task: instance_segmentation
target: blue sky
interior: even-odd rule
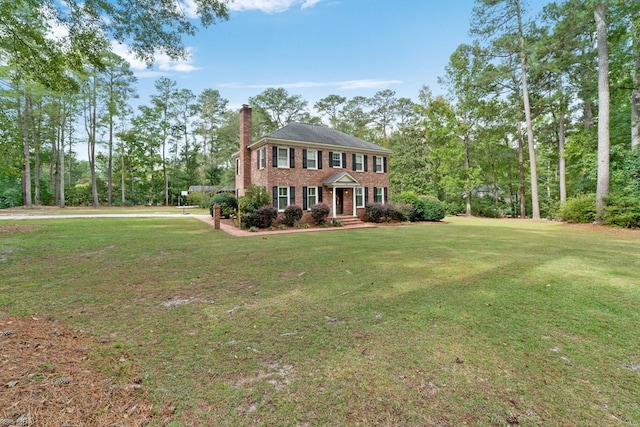
[[[429,86],[434,94],[444,94],[437,82],[438,76],[442,76],[450,55],[460,44],[469,42],[468,30],[474,1],[470,0],[235,0],[231,5],[230,19],[199,31],[196,36],[183,39],[192,55],[187,61],[172,62],[160,54],[152,70],[129,58],[138,79],[139,103],[146,104],[154,89],[153,84],[161,75],[175,80],[179,88],[190,88],[196,95],[206,88],[217,89],[234,110],[269,87],[285,87],[290,94],[301,95],[312,106],[318,100],[330,94],[336,94],[351,98],[358,95],[369,97],[384,89],[394,90],[397,97],[408,97],[415,101],[423,84]],[[188,11],[192,0],[181,0]],[[124,47],[118,51],[124,55]]]

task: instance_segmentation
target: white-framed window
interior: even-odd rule
[[[317,169],[318,167],[318,151],[316,150],[307,150],[307,168],[310,169]]]
[[[280,168],[288,168],[290,167],[289,162],[289,148],[285,147],[278,147],[277,150],[277,167]]]
[[[266,147],[264,147],[258,150],[258,168],[263,170],[266,166],[266,161],[267,163],[266,156]]]
[[[278,187],[278,210],[280,211],[284,211],[285,209],[289,204],[289,187]]]
[[[354,157],[355,160],[354,165],[354,171],[360,172],[364,171],[364,155],[360,154],[355,154]]]
[[[355,190],[355,194],[356,208],[361,208],[365,207],[365,203],[364,188],[362,187],[356,187]]]
[[[384,170],[384,158],[380,156],[376,156],[374,157],[375,161],[375,172],[382,173]]]
[[[307,205],[309,208],[317,203],[318,203],[318,196],[317,192],[318,187],[312,186],[307,188]]]
[[[384,203],[384,187],[374,187],[374,202],[379,203]]]
[[[343,165],[342,164],[342,153],[338,152],[333,152],[332,155],[332,162],[333,168],[341,168],[345,166]]]

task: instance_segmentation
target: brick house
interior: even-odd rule
[[[390,150],[326,127],[297,123],[290,124],[257,140],[252,142],[251,121],[251,108],[245,104],[240,111],[240,149],[236,156],[236,196],[243,196],[246,188],[251,184],[265,187],[272,195],[274,207],[283,212],[287,205],[298,205],[307,212],[313,204],[323,202],[331,208],[330,216],[363,216],[365,204],[372,202],[387,203],[389,185],[388,158]]]

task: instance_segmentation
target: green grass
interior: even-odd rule
[[[521,425],[640,425],[640,374],[623,366],[640,363],[640,234],[613,230],[587,230],[554,223],[446,218],[449,223],[234,238],[196,220],[149,218],[145,219],[23,220],[17,225],[37,227],[0,235],[0,310],[19,315],[50,316],[99,337],[111,337],[112,343],[93,354],[93,362],[106,372],[142,375],[158,405],[175,405],[178,409],[173,426],[193,421],[200,425],[505,425],[516,416]],[[133,366],[118,366],[121,352]],[[168,301],[183,303],[166,307]]]

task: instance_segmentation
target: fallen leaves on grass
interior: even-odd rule
[[[101,345],[98,341],[83,335],[55,321],[31,317],[6,316],[0,314],[0,368],[0,425],[54,426],[111,425],[144,426],[152,420],[153,406],[146,401],[144,387],[129,387],[115,383],[109,379],[91,370],[87,363],[91,349]]]

